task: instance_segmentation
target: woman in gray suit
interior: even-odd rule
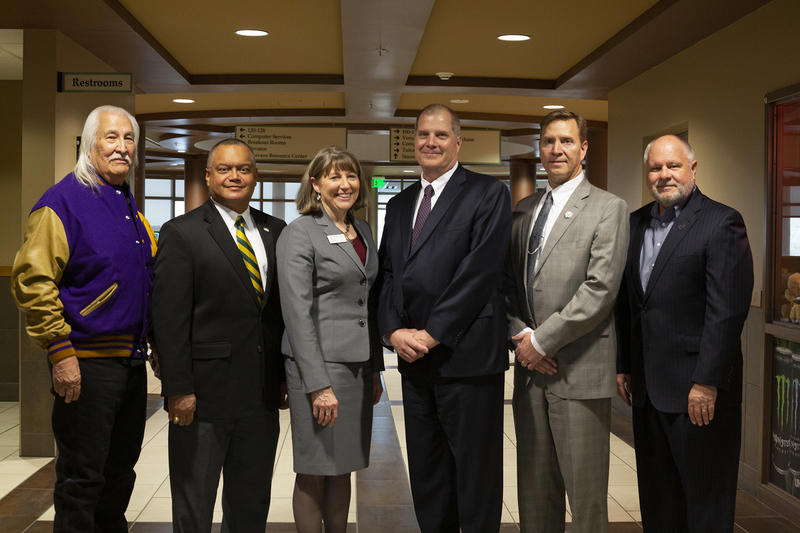
[[[284,229],[277,243],[278,276],[283,315],[286,326],[282,344],[289,395],[294,462],[296,478],[293,500],[295,522],[298,532],[319,532],[324,521],[326,533],[345,532],[351,491],[350,472],[368,467],[372,422],[372,407],[382,395],[380,373],[384,368],[371,290],[378,271],[376,248],[369,225],[351,213],[367,204],[369,196],[368,184],[358,161],[349,151],[338,147],[327,147],[317,154],[304,174],[296,202],[301,216]]]

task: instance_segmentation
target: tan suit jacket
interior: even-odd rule
[[[512,238],[506,278],[507,307],[510,337],[529,327],[535,330],[536,339],[545,353],[556,361],[559,369],[553,376],[544,376],[546,387],[561,398],[584,399],[612,397],[616,390],[616,351],[614,317],[612,311],[624,269],[628,244],[628,208],[623,200],[592,185],[584,178],[563,208],[548,236],[540,256],[534,281],[532,306],[527,297],[527,280],[528,242],[534,212],[544,190],[519,201],[513,213]],[[518,368],[527,375],[534,371]]]

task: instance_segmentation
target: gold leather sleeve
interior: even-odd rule
[[[62,303],[59,297],[58,285],[69,258],[69,248],[65,229],[60,219],[54,211],[48,207],[44,207],[31,213],[26,225],[24,243],[16,255],[11,276],[11,291],[16,303],[26,316],[28,334],[35,343],[49,351],[51,363],[76,354],[68,339],[71,328],[64,320]]]

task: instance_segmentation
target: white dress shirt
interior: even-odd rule
[[[245,234],[255,254],[259,267],[262,283],[262,289],[267,277],[267,256],[263,241],[260,234],[256,228],[253,221],[249,206],[241,215],[230,209],[218,203],[212,199],[226,226],[229,230],[235,244],[236,242],[236,219],[242,215]]]
[[[447,183],[454,173],[458,166],[457,162],[453,167],[432,182],[428,182],[425,178],[421,176],[421,189],[418,195],[414,212],[411,223],[412,227],[412,231],[415,224],[418,212],[424,197],[424,190],[429,185],[433,186],[434,193],[431,199],[431,213],[435,204],[442,193]]]
[[[545,192],[539,202],[534,213],[528,235],[528,239],[525,244],[527,246],[537,217],[542,208],[548,192],[552,192],[553,205],[548,215],[543,232],[543,236],[541,247],[544,247],[551,231],[568,201],[579,185],[586,178],[583,172],[579,175],[554,189],[547,183]],[[531,341],[535,349],[541,354],[546,355],[539,344],[536,340],[535,332],[530,328],[525,328],[519,334],[527,332],[531,332]],[[535,268],[538,268],[538,256],[536,262]]]

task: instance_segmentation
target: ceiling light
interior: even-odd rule
[[[176,103],[186,104],[195,103],[195,101],[191,99],[188,99],[179,98],[171,100]]]
[[[252,37],[263,36],[269,35],[268,32],[261,30],[239,30],[235,32],[237,35],[244,36],[248,36]]]
[[[454,74],[455,73],[449,72],[437,72],[436,74],[441,80],[446,81],[450,79]]]
[[[410,169],[404,169],[403,172],[406,173],[414,173],[414,170]]]
[[[186,153],[186,150],[177,150],[178,153]]]
[[[563,109],[566,107],[562,105],[557,105],[553,104],[555,105],[547,105],[543,106],[544,109],[548,109],[552,110],[557,109]]]
[[[527,35],[519,34],[508,34],[504,35],[501,35],[497,37],[498,40],[511,42],[526,41],[531,39],[531,37]]]
[[[453,99],[449,102],[456,104],[462,104],[469,103],[469,100],[467,99]]]

